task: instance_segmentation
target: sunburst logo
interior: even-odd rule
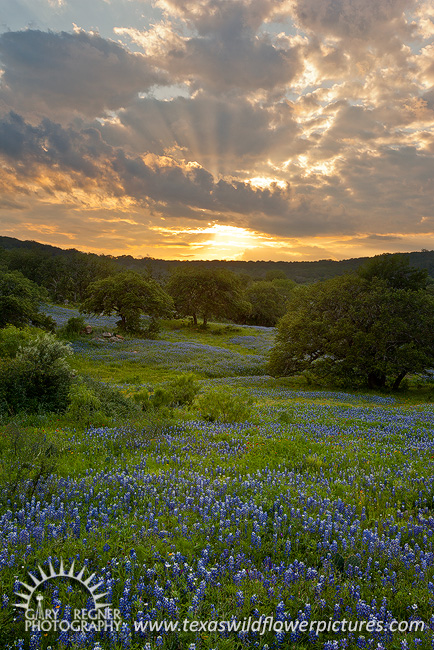
[[[103,583],[102,581],[92,584],[96,574],[92,573],[88,578],[84,579],[85,567],[76,573],[74,560],[66,572],[63,561],[61,558],[59,570],[56,571],[51,561],[49,563],[49,569],[47,573],[38,565],[38,573],[27,572],[31,579],[32,583],[19,582],[23,590],[14,592],[21,600],[13,605],[23,610],[25,615],[26,629],[34,631],[38,630],[46,632],[54,630],[68,631],[66,630],[80,631],[118,629],[121,623],[119,610],[112,610],[110,604],[100,601],[108,592],[100,593],[99,589]],[[43,609],[44,595],[39,590],[47,583],[59,579],[66,579],[74,581],[84,587],[90,595],[93,601],[93,609],[72,609],[70,620],[60,619],[58,609]]]

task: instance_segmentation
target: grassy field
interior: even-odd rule
[[[217,386],[227,392],[245,389],[253,401],[248,417],[239,422],[206,421],[198,407],[178,408],[150,414],[137,412],[134,416],[102,426],[81,426],[64,416],[35,416],[17,421],[16,426],[56,441],[60,451],[56,470],[30,496],[23,491],[2,502],[0,571],[2,606],[0,613],[1,648],[48,648],[202,650],[307,648],[330,650],[340,648],[434,648],[434,549],[434,406],[414,397],[308,390],[295,381],[274,380],[265,374],[266,356],[274,338],[272,329],[213,325],[205,332],[170,322],[156,341],[131,339],[115,343],[79,338],[72,342],[75,354],[72,362],[76,371],[115,386],[127,395],[165,382],[185,372],[194,372],[204,393]],[[27,571],[48,571],[50,561],[57,572],[61,561],[95,574],[105,601],[121,612],[118,630],[26,632],[22,614],[13,607],[20,581],[29,582]],[[70,620],[73,607],[92,608],[92,598],[63,577],[47,581],[43,591],[46,607],[58,608],[59,619]],[[222,629],[239,622],[264,620],[265,616],[273,617],[273,629]],[[179,621],[178,631],[149,630],[149,622]],[[49,307],[60,324],[74,313],[70,309]],[[113,320],[93,322],[96,328],[113,328]],[[185,629],[193,621],[206,622],[206,629]],[[331,623],[346,620],[344,629],[332,631]],[[416,621],[424,621],[424,630],[409,631]],[[401,621],[401,630],[389,631],[391,621]],[[326,622],[331,631],[324,631],[311,621]],[[356,631],[354,623],[362,621],[366,624]]]

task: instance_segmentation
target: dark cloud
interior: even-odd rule
[[[370,43],[375,42],[380,46],[393,37],[404,34],[409,35],[411,31],[406,22],[404,12],[414,6],[414,0],[320,0],[296,0],[295,7],[295,13],[302,26],[311,30],[317,34],[332,36],[349,41],[353,39]]]
[[[272,90],[287,85],[300,73],[303,67],[300,47],[291,45],[288,39],[274,39],[269,33],[259,32],[262,24],[283,3],[270,1],[208,0],[201,2],[183,2],[164,0],[163,4],[170,18],[147,33],[139,33],[135,30],[122,30],[143,46],[156,65],[168,71],[171,76],[178,81],[188,81],[193,88],[205,88],[212,92]],[[174,15],[182,18],[188,35],[181,35],[171,21]]]
[[[243,98],[220,98],[200,93],[191,98],[178,97],[170,101],[160,101],[150,97],[138,100],[128,108],[119,112],[116,122],[108,122],[99,127],[105,139],[118,146],[129,146],[136,151],[150,151],[161,155],[178,147],[179,157],[198,162],[215,174],[233,174],[236,169],[249,169],[259,161],[270,159],[280,164],[293,153],[299,128],[294,119],[292,108],[286,101],[267,107],[252,103]]]
[[[96,34],[90,34],[80,31],[73,33],[56,33],[30,30],[3,33],[0,37],[0,59],[5,71],[1,80],[0,97],[6,104],[23,112],[31,110],[51,114],[59,110],[69,112],[78,111],[89,116],[101,115],[108,110],[115,110],[128,104],[139,92],[147,90],[156,84],[164,84],[166,80],[163,74],[156,71],[142,54],[133,54],[115,42],[104,39]]]
[[[222,40],[226,41],[237,36],[241,33],[255,33],[270,16],[284,9],[285,4],[284,0],[236,0],[160,0],[158,4],[164,8],[170,14],[174,13],[182,17],[190,24],[195,27],[201,36],[212,34],[220,36]]]
[[[219,92],[234,88],[245,90],[271,89],[289,84],[302,69],[299,48],[282,49],[275,46],[267,37],[253,38],[239,34],[234,37],[229,36],[227,42],[213,37],[201,37],[191,38],[185,41],[183,49],[174,53],[169,52],[162,64],[167,66],[168,71],[176,77],[183,79],[188,76],[192,76],[199,80],[201,85]]]
[[[75,185],[88,189],[95,184],[109,195],[120,196],[126,194],[144,205],[160,204],[174,216],[194,215],[200,219],[209,219],[209,215],[205,215],[200,211],[213,211],[225,214],[231,213],[248,214],[252,212],[265,214],[281,214],[288,211],[289,191],[276,186],[273,190],[254,188],[247,183],[224,180],[215,181],[210,173],[198,165],[181,166],[171,159],[155,157],[148,161],[139,156],[128,155],[121,148],[112,148],[103,141],[99,132],[90,128],[77,131],[71,128],[66,129],[45,118],[37,127],[26,123],[21,116],[12,113],[0,121],[0,154],[14,165],[21,175],[30,178],[39,174],[42,167],[47,174],[54,173],[72,174]]]
[[[406,241],[420,241],[425,233],[433,231],[432,190],[434,179],[434,91],[428,89],[434,78],[430,45],[434,30],[420,3],[405,0],[155,0],[152,21],[143,2],[144,20],[127,18],[137,14],[138,2],[115,27],[116,38],[133,40],[128,46],[76,29],[74,33],[28,30],[0,35],[0,143],[0,188],[2,216],[9,210],[25,226],[27,215],[36,230],[45,233],[44,218],[55,220],[56,208],[66,221],[61,237],[98,238],[99,217],[104,225],[104,245],[131,246],[138,238],[178,251],[188,243],[202,241],[197,233],[205,223],[236,225],[267,234],[263,240],[292,240],[302,255],[316,256],[316,250],[300,240],[324,237],[317,250],[336,253],[340,238],[345,237],[354,252],[404,246]],[[106,9],[111,16],[121,14],[121,0],[111,0]],[[296,256],[291,243],[288,249],[275,248],[275,255]],[[57,5],[56,14],[70,15],[72,5]],[[187,223],[192,232],[178,235]]]
[[[98,131],[90,128],[77,132],[71,128],[66,129],[46,118],[37,127],[28,123],[18,114],[12,112],[0,121],[0,153],[5,157],[18,165],[22,173],[31,174],[34,166],[43,165],[56,169],[59,165],[63,168],[93,178],[98,174],[98,159],[109,152],[110,148],[104,144]]]

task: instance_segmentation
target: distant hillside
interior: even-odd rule
[[[301,262],[297,261],[290,262],[284,261],[226,261],[222,260],[204,261],[183,261],[154,259],[149,257],[138,259],[131,256],[124,256],[114,257],[105,255],[99,257],[111,260],[124,268],[150,272],[155,278],[162,278],[168,274],[172,268],[179,266],[203,266],[208,268],[223,267],[238,273],[245,274],[255,278],[260,278],[270,271],[283,271],[287,277],[299,283],[307,283],[334,277],[356,269],[369,258],[364,257],[339,261],[327,260]],[[0,250],[29,249],[52,256],[66,256],[77,253],[76,249],[63,249],[33,241],[24,241],[13,238],[0,236]],[[409,256],[411,265],[421,269],[427,269],[430,276],[434,277],[434,251],[423,250],[419,252],[404,253]]]

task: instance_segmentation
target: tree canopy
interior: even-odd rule
[[[9,324],[19,327],[31,324],[50,329],[55,325],[52,319],[38,312],[39,303],[45,297],[45,293],[40,287],[17,271],[0,271],[0,327],[2,328]]]
[[[235,273],[222,269],[193,268],[177,268],[170,278],[167,286],[167,290],[174,300],[176,309],[180,316],[191,316],[196,325],[198,316],[202,318],[205,327],[210,317],[232,319],[237,318],[240,314],[249,312],[250,304],[245,300],[241,281]]]
[[[271,355],[270,370],[274,375],[293,375],[308,370],[317,377],[331,379],[347,386],[366,385],[375,388],[388,386],[396,389],[408,373],[422,372],[434,365],[434,299],[423,287],[423,279],[411,272],[406,274],[407,265],[405,260],[400,268],[394,268],[392,274],[388,273],[389,265],[379,260],[374,274],[371,267],[360,273],[344,276],[298,289],[294,292],[290,311],[279,323],[277,341]]]
[[[85,299],[87,287],[92,282],[116,273],[117,269],[113,260],[104,256],[83,253],[75,250],[63,251],[56,255],[49,251],[21,248],[7,251],[4,260],[10,270],[18,270],[25,276],[46,289],[53,300],[79,302]]]
[[[173,301],[156,281],[152,279],[148,279],[133,271],[128,271],[93,282],[89,285],[87,291],[87,297],[81,305],[81,312],[86,313],[93,313],[109,315],[116,313],[120,318],[118,326],[125,331],[140,331],[140,319],[142,314],[149,315],[153,320],[159,317],[170,316],[174,311]]]
[[[287,306],[288,305],[272,282],[264,281],[259,281],[251,284],[246,291],[246,297],[251,305],[251,310],[247,320],[249,324],[272,327],[276,325],[277,321],[285,314]]]
[[[357,274],[361,277],[369,281],[378,278],[383,279],[388,287],[396,289],[405,289],[414,290],[423,289],[427,286],[428,272],[426,269],[419,269],[415,268],[410,265],[409,255],[385,254],[370,259],[357,270]]]

